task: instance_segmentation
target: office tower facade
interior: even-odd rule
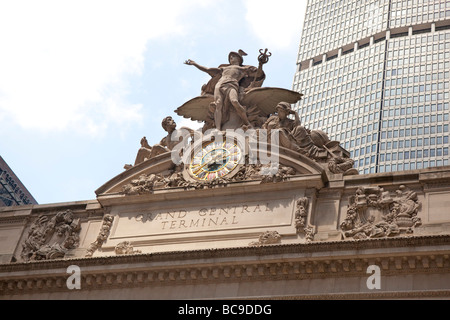
[[[0,155],[0,207],[9,206],[17,206],[22,205],[37,204],[37,202],[26,188],[8,165]]]
[[[293,89],[304,94],[304,99],[296,105],[305,127],[312,129],[321,129],[328,133],[332,140],[341,141],[343,147],[350,151],[356,167],[361,174],[418,169],[449,164],[450,40],[450,0],[308,0],[297,63],[298,67],[294,78]]]

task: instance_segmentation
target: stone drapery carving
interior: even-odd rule
[[[79,244],[79,233],[81,229],[79,219],[75,219],[72,210],[59,211],[55,216],[44,215],[40,215],[30,228],[27,237],[22,246],[21,258],[26,261],[45,260],[63,258],[69,250],[77,248]]]
[[[266,231],[259,236],[258,241],[251,242],[248,246],[260,246],[273,244],[277,244],[281,243],[281,235],[276,231]]]
[[[340,226],[345,236],[349,238],[358,239],[388,237],[397,236],[404,233],[408,234],[413,233],[415,227],[421,226],[421,220],[417,215],[419,211],[421,204],[418,200],[417,193],[402,184],[395,193],[395,197],[391,197],[390,193],[379,187],[359,187],[355,195],[350,197],[347,212],[347,216]]]
[[[354,161],[345,154],[337,141],[331,141],[326,133],[320,130],[310,130],[302,126],[299,117],[298,112],[292,109],[290,104],[285,102],[280,102],[276,107],[277,114],[272,116],[263,124],[262,128],[268,130],[268,136],[270,136],[270,132],[276,130],[279,135],[279,141],[280,145],[306,156],[318,162],[324,162],[328,163],[328,169],[333,173],[341,173],[345,175],[352,175],[357,174],[357,170],[353,169]],[[287,118],[289,115],[293,115],[294,119]]]
[[[338,174],[342,173],[344,175],[354,175],[358,174],[358,173],[357,169],[353,168],[354,164],[354,160],[340,155],[336,155],[332,154],[332,155],[328,160],[328,169],[333,173]]]
[[[131,242],[127,241],[124,241],[116,245],[115,249],[115,253],[118,255],[131,254],[141,253],[141,251],[139,250],[134,250],[133,246],[132,246]]]
[[[96,239],[90,246],[87,251],[86,256],[87,257],[92,257],[93,253],[100,248],[107,239],[109,235],[112,225],[114,218],[111,214],[106,214],[103,219],[102,225],[99,233]]]
[[[269,138],[272,131],[276,131],[279,133],[280,145],[287,148],[298,152],[316,160],[325,159],[327,158],[327,153],[325,149],[314,143],[311,137],[310,131],[307,130],[301,125],[298,113],[292,109],[290,104],[285,102],[280,102],[276,107],[276,114],[271,116],[263,125],[262,128],[268,130]],[[294,115],[295,119],[288,118],[289,115]]]

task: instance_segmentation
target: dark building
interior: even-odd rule
[[[3,159],[0,155],[0,207],[5,206],[17,206],[22,205],[37,204],[37,202]]]

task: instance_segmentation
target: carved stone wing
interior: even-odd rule
[[[199,96],[192,99],[188,101],[174,111],[176,114],[192,120],[195,121],[206,121],[208,114],[209,107],[210,103],[214,101],[213,95],[202,95],[204,96]]]
[[[261,115],[266,116],[274,113],[276,109],[277,104],[281,102],[287,102],[293,104],[301,100],[302,94],[294,91],[281,88],[265,87],[260,88],[254,88],[245,93],[245,94],[241,101],[242,105],[249,107],[253,107],[257,106],[259,108]],[[214,101],[213,95],[206,94],[201,96],[196,97],[188,101],[174,111],[175,113],[180,116],[196,121],[205,121],[207,120],[210,103]]]
[[[287,102],[293,104],[299,101],[303,95],[297,92],[281,88],[265,87],[260,88],[256,88],[251,90],[246,93],[241,102],[243,106],[244,105],[249,107],[256,106],[259,108],[262,115],[266,116],[274,113],[276,109],[277,104],[281,102]]]

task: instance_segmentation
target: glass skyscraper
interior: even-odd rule
[[[297,71],[294,78],[293,89],[304,94],[303,100],[296,104],[304,126],[311,129],[321,129],[329,134],[331,139],[341,141],[342,146],[350,152],[360,173],[370,173],[409,170],[449,164],[450,40],[450,0],[309,0],[298,54]]]

